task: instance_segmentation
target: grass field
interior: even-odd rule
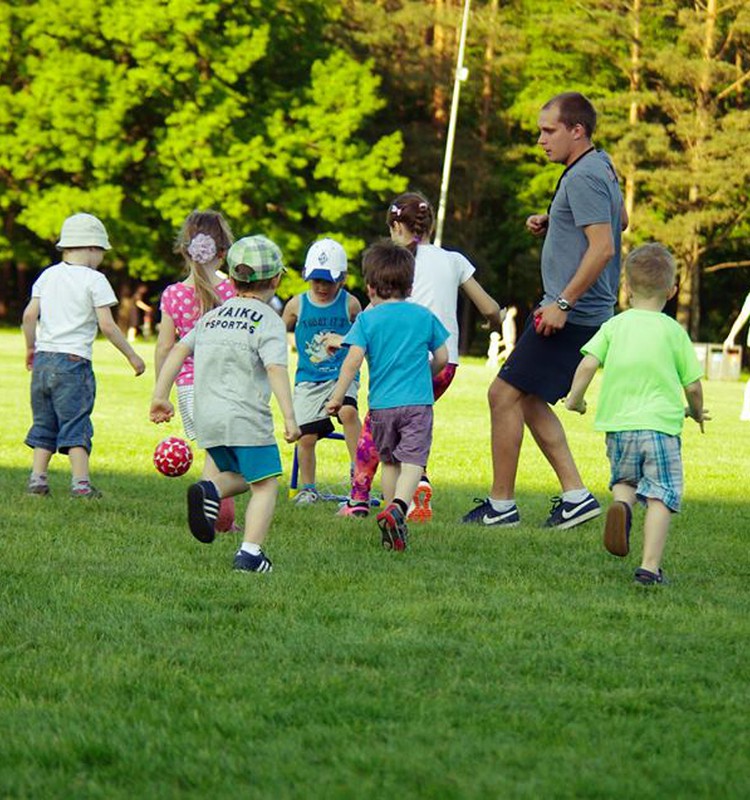
[[[282,491],[267,549],[275,571],[266,577],[231,572],[236,535],[221,535],[211,547],[193,541],[184,523],[184,492],[197,470],[178,480],[158,476],[150,461],[155,442],[180,426],[155,427],[146,420],[153,373],[134,380],[124,359],[106,343],[96,343],[98,387],[92,477],[106,497],[90,503],[68,499],[68,463],[54,459],[49,500],[24,496],[31,452],[22,444],[30,419],[21,333],[1,332],[0,337],[0,486],[5,504],[0,520],[0,798],[747,798],[750,794],[749,657],[750,627],[747,472],[750,461],[750,424],[738,422],[742,383],[705,383],[706,405],[714,416],[704,436],[689,422],[683,435],[687,491],[683,513],[675,517],[664,566],[672,585],[648,590],[631,584],[640,551],[642,513],[637,511],[632,554],[617,560],[602,550],[600,521],[564,533],[540,530],[558,487],[531,440],[525,441],[517,493],[524,524],[510,531],[484,530],[456,522],[490,486],[489,431],[485,392],[493,374],[478,360],[466,360],[437,411],[432,475],[436,521],[413,529],[407,554],[382,552],[374,522],[337,519],[332,504],[295,509]],[[592,414],[583,418],[561,411],[580,467],[592,491],[607,501],[607,466],[602,436],[592,431]],[[336,483],[348,472],[343,445],[329,441],[320,446],[320,473]],[[292,448],[281,444],[288,475]],[[139,350],[151,365],[150,346]]]

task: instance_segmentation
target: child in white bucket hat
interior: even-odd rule
[[[98,218],[88,213],[76,213],[64,221],[57,247],[62,253],[62,261],[45,269],[33,285],[31,299],[24,311],[22,324],[27,346],[26,367],[32,372],[31,395],[33,422],[24,442],[34,450],[32,471],[27,488],[28,495],[49,496],[47,470],[52,456],[57,452],[69,455],[72,475],[71,495],[76,498],[98,498],[102,494],[90,483],[89,464],[93,431],[91,420],[96,391],[92,362],[93,343],[98,329],[125,356],[137,376],[144,372],[145,364],[129,344],[113,319],[111,309],[118,301],[108,279],[97,270],[110,246],[106,229]]]
[[[343,350],[332,350],[327,346],[331,334],[341,337],[348,332],[355,318],[362,310],[359,301],[343,288],[348,266],[347,256],[341,244],[329,237],[313,243],[306,254],[303,276],[310,284],[309,291],[291,298],[281,316],[289,331],[294,331],[298,360],[295,378],[294,397],[295,413],[302,432],[297,449],[301,488],[294,501],[300,505],[316,502],[319,496],[316,490],[316,462],[315,447],[318,440],[330,434],[335,428],[325,410],[325,404],[338,378],[345,354]],[[352,463],[361,426],[357,405],[358,383],[356,378],[348,388],[344,404],[338,414]]]

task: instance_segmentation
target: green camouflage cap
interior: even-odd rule
[[[242,238],[235,242],[230,248],[226,257],[229,275],[236,280],[246,283],[269,279],[276,276],[285,270],[280,249],[274,242],[262,235],[255,235]]]

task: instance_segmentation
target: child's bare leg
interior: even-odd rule
[[[385,505],[392,503],[394,498],[401,465],[397,463],[382,463],[381,468],[381,486]]]
[[[89,453],[84,447],[70,447],[68,454],[70,462],[73,482],[89,480]]]
[[[230,531],[234,527],[235,517],[235,504],[232,496],[222,496],[219,512],[216,520],[215,527],[217,531],[222,532]],[[206,452],[204,466],[201,479],[215,481],[216,477],[220,474],[218,468],[208,452]]]
[[[227,471],[225,472],[217,472],[215,476],[210,479],[216,487],[221,498],[233,497],[247,491],[249,487],[247,482],[241,474]]]
[[[45,475],[47,472],[49,464],[53,455],[54,454],[50,451],[36,446],[33,451],[32,472],[36,475]]]
[[[245,529],[243,542],[261,546],[264,542],[270,526],[275,508],[278,491],[278,479],[274,477],[251,484],[251,497],[247,507],[245,519]]]
[[[299,471],[299,483],[303,486],[311,486],[315,484],[316,466],[316,459],[315,448],[318,438],[318,434],[305,434],[297,441],[297,455]]]
[[[647,510],[644,525],[644,543],[641,567],[653,573],[658,573],[661,563],[671,521],[672,512],[659,500],[652,498],[647,498]]]
[[[395,486],[394,499],[402,500],[408,506],[411,500],[423,474],[423,466],[406,463],[401,463],[397,481]]]
[[[343,406],[339,411],[338,415],[343,427],[345,440],[352,464],[356,461],[357,451],[357,445],[362,428],[357,409],[352,406]]]
[[[625,502],[632,508],[636,501],[636,496],[635,487],[626,483],[617,483],[612,486],[613,501]]]

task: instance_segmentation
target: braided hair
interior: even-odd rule
[[[432,206],[425,196],[418,192],[407,192],[396,197],[389,207],[385,221],[390,229],[397,222],[401,223],[412,236],[412,240],[405,246],[415,255],[419,242],[431,237],[435,223],[435,215]]]

